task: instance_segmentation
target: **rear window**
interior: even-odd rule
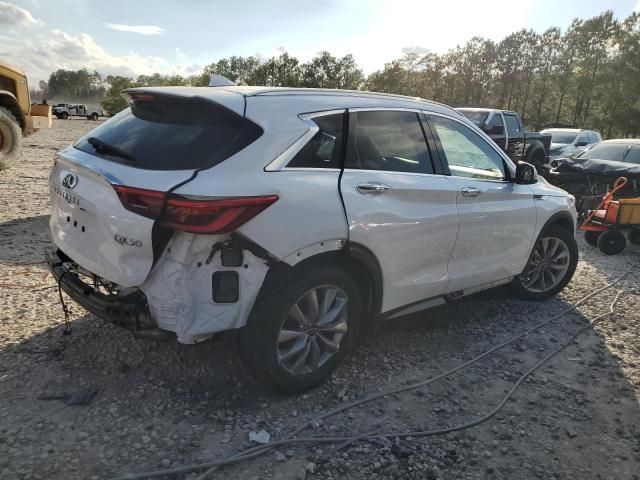
[[[179,170],[208,168],[221,162],[246,147],[262,135],[262,129],[254,123],[215,103],[199,98],[163,97],[154,96],[151,100],[136,100],[131,107],[124,110],[79,140],[74,146],[78,149],[118,163],[130,165],[137,168],[153,170]]]
[[[565,144],[571,144],[577,138],[577,133],[573,132],[554,131],[550,132],[543,132],[541,133],[550,133],[552,137],[552,143]]]
[[[466,116],[469,120],[477,126],[480,127],[484,124],[488,116],[488,112],[484,111],[478,111],[459,109],[459,112]]]

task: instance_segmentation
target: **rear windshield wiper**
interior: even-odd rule
[[[93,146],[96,151],[105,153],[109,154],[126,159],[133,162],[136,162],[136,158],[131,155],[118,147],[105,142],[95,137],[88,137],[87,142]]]

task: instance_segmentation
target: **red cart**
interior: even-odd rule
[[[606,194],[598,206],[594,209],[589,211],[587,218],[579,228],[585,232],[584,236],[587,243],[598,247],[604,254],[613,255],[620,253],[626,246],[626,238],[622,230],[629,230],[628,238],[631,243],[640,244],[640,198],[627,198],[614,200],[614,194],[627,184],[627,178],[621,177],[616,180],[611,191]]]

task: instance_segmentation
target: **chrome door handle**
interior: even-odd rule
[[[462,187],[461,192],[462,196],[470,198],[478,197],[482,192],[477,188],[473,187]]]
[[[390,189],[391,187],[385,184],[376,182],[369,182],[365,183],[361,183],[356,186],[357,191],[362,194],[369,195],[379,195],[384,193]]]

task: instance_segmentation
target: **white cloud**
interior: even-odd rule
[[[634,9],[634,12],[640,13],[640,0],[638,0]]]
[[[403,47],[400,51],[404,54],[413,54],[411,53],[420,54],[425,54],[430,52],[429,48],[418,46],[412,46],[410,47]]]
[[[9,63],[17,65],[26,72],[30,85],[36,85],[39,80],[48,79],[50,73],[58,69],[75,70],[85,68],[91,71],[96,70],[104,76],[111,74],[135,77],[141,74],[164,73],[187,75],[200,71],[203,66],[187,62],[187,58],[181,59],[185,62],[177,65],[162,57],[140,54],[132,51],[122,56],[114,56],[98,44],[89,34],[82,33],[75,36],[59,30],[51,30],[32,37],[31,42],[25,42],[19,38],[4,37],[0,45],[0,57],[6,58]]]
[[[44,23],[40,20],[34,18],[30,11],[11,3],[3,1],[0,1],[0,25],[5,25],[10,27],[19,26],[30,26],[43,25]]]
[[[165,30],[161,27],[154,25],[131,25],[121,24],[105,23],[105,26],[110,29],[119,31],[135,33],[143,35],[160,35],[165,33]]]

